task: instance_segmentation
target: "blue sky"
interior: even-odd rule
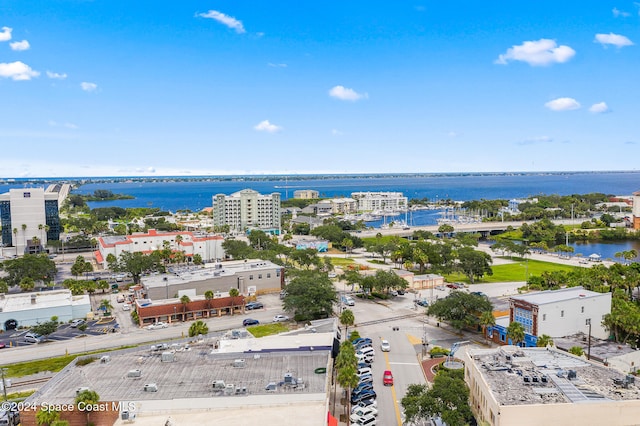
[[[296,173],[495,172],[526,171],[637,170],[640,151],[639,102],[640,3],[629,1],[507,1],[485,2],[455,1],[351,1],[295,2],[63,0],[0,0],[0,177],[111,176]]]

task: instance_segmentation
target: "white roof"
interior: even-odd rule
[[[68,289],[51,291],[10,294],[5,295],[3,299],[0,299],[0,307],[3,312],[16,312],[26,310],[64,306],[90,304],[88,295],[73,296]]]
[[[597,297],[603,296],[603,293],[599,293],[587,290],[580,286],[574,287],[557,290],[551,290],[516,296],[512,296],[511,299],[515,300],[519,300],[530,303],[534,305],[540,305],[574,299],[579,299]]]

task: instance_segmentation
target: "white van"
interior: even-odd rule
[[[375,349],[374,351],[373,347],[367,346],[369,347],[364,347],[356,351],[356,357],[360,357],[359,353],[360,354],[364,356],[375,356]]]

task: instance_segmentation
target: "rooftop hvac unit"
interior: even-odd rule
[[[232,364],[234,368],[242,368],[246,367],[246,363],[245,359],[235,359]]]
[[[233,384],[227,384],[225,385],[224,394],[227,395],[233,395],[235,391],[235,385]]]
[[[121,413],[121,420],[125,420],[131,422],[133,422],[134,421],[136,417],[136,413],[132,413],[128,411],[124,411],[122,412]]]
[[[156,392],[158,391],[158,387],[156,383],[148,383],[150,384],[145,384],[143,390],[146,392]]]
[[[127,377],[132,378],[137,378],[141,377],[141,370],[139,369],[133,369],[135,370],[131,370],[127,373]]]
[[[286,373],[284,376],[284,383],[287,384],[293,384],[294,382],[294,381],[293,377],[291,373]]]
[[[106,364],[107,363],[111,361],[111,357],[109,355],[105,355],[100,358],[100,363]]]
[[[175,362],[176,360],[175,353],[173,352],[163,352],[161,355],[161,362]]]
[[[82,392],[84,391],[88,391],[91,389],[87,387],[80,387],[76,389],[76,395],[78,395]]]
[[[574,370],[568,370],[567,378],[571,380],[577,378],[577,372]]]

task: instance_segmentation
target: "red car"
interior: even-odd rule
[[[383,376],[383,384],[386,386],[393,386],[394,382],[393,376],[391,371],[387,370],[385,370]]]

